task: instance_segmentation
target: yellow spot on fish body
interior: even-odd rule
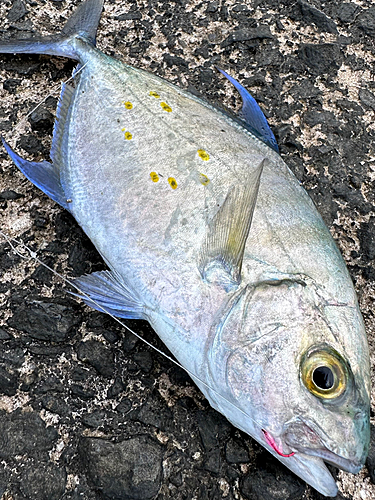
[[[125,101],[127,102],[123,102],[124,105],[126,109],[130,109],[129,110],[133,108],[133,104],[129,101]]]
[[[160,104],[163,109],[167,112],[171,112],[172,110],[172,109],[167,103],[163,102],[160,103]]]
[[[200,149],[196,151],[198,152],[198,154],[202,160],[207,161],[208,161],[210,157],[209,158],[209,154],[205,151],[206,150]]]
[[[171,177],[168,178],[168,183],[169,183],[172,189],[176,189],[177,187],[177,183],[175,178]]]
[[[201,173],[200,172],[199,177],[200,183],[204,186],[206,186],[210,181],[210,180],[205,174]]]
[[[124,135],[125,139],[130,140],[132,139],[132,135],[128,130]]]
[[[151,91],[150,91],[149,95],[154,97],[158,99],[160,98],[160,96],[157,92]]]
[[[159,177],[157,173],[155,172],[151,172],[150,175],[151,178],[154,183],[158,182],[159,181]]]

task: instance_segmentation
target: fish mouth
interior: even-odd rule
[[[325,462],[338,468],[350,473],[356,474],[360,471],[364,464],[361,460],[346,458],[339,454],[334,452],[326,446],[322,438],[322,431],[315,430],[310,423],[298,422],[288,426],[287,430],[283,434],[283,440],[287,446],[298,453],[319,458]]]

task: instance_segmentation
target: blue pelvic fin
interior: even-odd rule
[[[46,161],[38,162],[34,162],[26,160],[17,155],[6,142],[2,139],[3,144],[7,152],[17,167],[32,183],[40,189],[52,199],[68,210],[69,210],[69,205],[67,202],[66,197],[60,182],[60,176],[59,169],[54,165]]]
[[[47,54],[61,56],[79,60],[79,57],[75,50],[73,40],[77,37],[82,37],[91,44],[95,45],[96,32],[103,6],[103,0],[87,0],[81,3],[66,23],[60,34],[47,36],[38,36],[26,39],[22,39],[0,40],[0,53],[26,53]]]
[[[70,293],[80,298],[89,306],[101,312],[106,312],[118,317],[130,319],[145,319],[144,308],[140,301],[124,283],[120,281],[112,271],[102,271],[93,273],[89,275],[79,277],[73,281],[74,285],[89,296],[87,297],[78,293]],[[95,301],[90,300],[90,297]]]
[[[198,268],[204,280],[210,282],[216,282],[227,290],[238,286],[241,280],[241,271],[246,242],[249,234],[259,189],[262,172],[267,160],[264,158],[259,161],[259,156],[253,160],[258,162],[251,174],[241,183],[237,183],[231,187],[223,203],[209,224],[205,239],[201,249]]]
[[[258,133],[263,142],[264,142],[278,153],[280,152],[274,135],[268,124],[267,120],[256,101],[246,89],[233,78],[224,71],[219,68],[217,68],[234,86],[240,94],[243,102],[243,106],[241,112],[241,116],[248,125]]]
[[[54,164],[58,170],[62,171],[62,166],[64,162],[64,139],[68,133],[69,127],[67,126],[71,115],[72,105],[71,107],[75,92],[75,88],[67,84],[62,84],[62,88],[56,112],[56,119],[54,123],[53,137],[50,156]]]

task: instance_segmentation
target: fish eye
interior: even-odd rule
[[[334,400],[344,393],[348,386],[349,370],[345,361],[338,352],[328,346],[324,345],[309,350],[302,356],[300,372],[303,383],[310,393],[323,400]]]

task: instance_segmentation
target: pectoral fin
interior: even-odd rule
[[[199,265],[199,269],[204,279],[208,281],[219,279],[225,287],[237,286],[240,282],[242,264],[245,246],[250,229],[254,210],[258,194],[261,176],[266,159],[262,159],[259,165],[243,184],[237,184],[232,186],[223,204],[214,217],[209,226],[207,234],[202,247]]]
[[[109,271],[102,271],[83,276],[74,280],[74,285],[82,292],[89,296],[71,292],[71,294],[80,298],[89,306],[101,312],[109,313],[117,317],[132,319],[144,319],[144,307],[136,295],[113,273]]]

